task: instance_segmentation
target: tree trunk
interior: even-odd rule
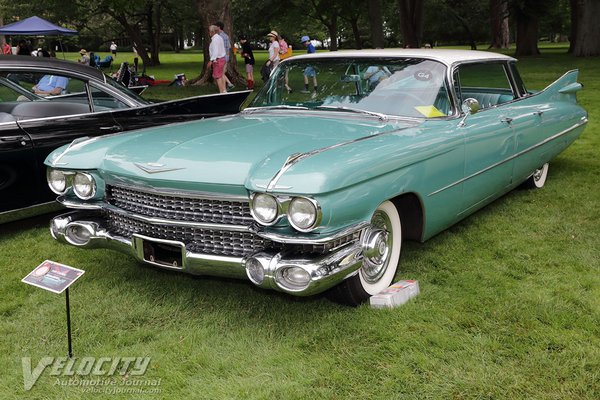
[[[420,0],[398,0],[398,3],[401,29],[404,42],[404,47],[409,48],[420,48],[421,43],[423,24],[423,13],[424,3]]]
[[[360,30],[358,26],[358,16],[357,16],[349,21],[352,29],[355,43],[355,48],[359,50],[362,49],[362,41],[360,33]]]
[[[568,53],[572,54],[574,53],[577,37],[577,29],[578,21],[581,17],[580,13],[581,11],[581,6],[582,0],[570,0],[570,20],[571,24],[569,40],[570,42],[569,46]]]
[[[331,41],[330,46],[330,51],[337,51],[338,49],[338,29],[337,16],[334,16],[331,21],[331,22],[326,24]]]
[[[573,55],[581,57],[592,56],[596,56],[600,55],[600,25],[597,20],[597,18],[600,12],[600,3],[596,0],[581,0],[577,7],[577,27],[575,43],[573,51]]]
[[[207,68],[208,61],[210,60],[209,47],[211,41],[208,28],[217,21],[222,21],[224,25],[224,31],[229,35],[233,45],[233,40],[232,36],[233,30],[233,24],[231,12],[231,0],[196,0],[197,9],[202,23],[203,37],[203,52],[204,58],[202,70],[199,76],[191,80],[190,83],[196,85],[204,85],[210,82],[213,82],[211,70]],[[227,67],[227,75],[231,82],[244,85],[246,82],[244,77],[242,77],[237,68],[236,58],[231,50],[230,56],[230,60]]]
[[[540,54],[538,46],[538,17],[533,15],[528,15],[516,9],[515,16],[517,25],[516,48],[516,56],[523,56],[538,55]]]
[[[369,20],[371,31],[372,46],[377,49],[384,48],[384,42],[383,21],[381,5],[381,0],[368,0],[368,8]]]
[[[147,50],[146,45],[138,25],[131,25],[128,21],[127,17],[121,14],[116,14],[108,10],[108,14],[114,18],[124,29],[128,34],[130,38],[136,45],[136,49],[140,58],[145,66],[154,66],[153,62],[149,56]]]
[[[489,48],[503,49],[507,49],[509,45],[509,23],[508,19],[509,15],[508,4],[508,0],[490,0],[490,16],[492,40]]]

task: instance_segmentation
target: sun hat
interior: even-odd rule
[[[271,31],[270,33],[265,36],[270,37],[272,37],[277,38],[278,34],[276,31]]]
[[[308,41],[310,41],[310,40],[309,36],[305,36],[307,35],[303,36],[302,35],[301,42],[304,43]]]

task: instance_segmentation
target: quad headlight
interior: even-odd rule
[[[308,232],[315,228],[320,221],[320,213],[321,213],[319,205],[315,200],[304,197],[294,197],[290,203],[287,211],[289,223],[297,230],[303,232]]]
[[[261,193],[253,195],[251,202],[251,210],[252,214],[256,221],[263,225],[271,225],[276,221],[279,214],[279,206],[276,198],[268,194]]]
[[[95,195],[96,189],[96,184],[93,176],[87,173],[77,172],[73,179],[73,191],[79,198],[83,200],[87,200],[91,198]]]
[[[67,191],[68,187],[68,182],[67,184],[68,178],[66,173],[60,170],[52,169],[47,169],[47,178],[48,184],[50,188],[55,194],[62,195]]]
[[[316,228],[321,221],[322,215],[321,209],[318,202],[312,198],[302,197],[276,196],[264,193],[256,193],[251,196],[251,213],[254,219],[263,226],[270,226],[276,224],[286,213],[288,221],[295,230],[302,232],[309,232]]]

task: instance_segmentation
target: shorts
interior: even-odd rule
[[[251,64],[245,64],[245,68],[247,76],[248,75],[253,75],[253,65]]]
[[[311,66],[307,66],[304,70],[304,75],[308,77],[315,77],[316,75],[316,70]]]
[[[223,57],[215,60],[212,64],[212,77],[216,79],[222,78],[223,77],[225,62],[225,58]]]

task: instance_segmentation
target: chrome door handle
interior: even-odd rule
[[[0,141],[6,142],[10,142],[25,141],[25,137],[21,136],[14,136],[12,137],[8,137],[0,138]]]
[[[508,124],[510,124],[513,120],[514,119],[509,117],[505,117],[501,119],[501,122]]]
[[[103,131],[120,131],[121,129],[121,127],[117,125],[112,125],[114,126],[107,126],[98,128]]]
[[[536,111],[535,112],[534,110],[533,115],[539,116],[541,117],[543,115],[544,111],[538,110]]]

